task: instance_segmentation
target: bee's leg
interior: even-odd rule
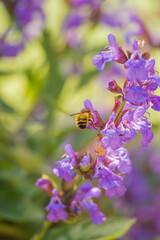
[[[89,120],[89,122],[95,130],[98,130],[94,125],[92,120]]]

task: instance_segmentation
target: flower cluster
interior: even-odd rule
[[[137,136],[138,131],[142,133],[142,146],[145,147],[151,142],[153,135],[151,128],[151,124],[147,118],[146,113],[151,103],[153,110],[160,111],[160,97],[153,92],[159,87],[160,81],[158,74],[154,68],[155,60],[151,58],[148,52],[141,53],[142,43],[135,40],[133,43],[133,50],[124,51],[117,43],[114,35],[110,34],[108,37],[109,45],[101,52],[93,58],[93,65],[97,66],[98,70],[103,71],[104,67],[107,62],[114,62],[123,64],[126,71],[126,77],[122,89],[114,79],[110,81],[107,89],[113,93],[120,94],[115,99],[115,104],[110,116],[104,123],[98,112],[93,106],[90,100],[85,100],[84,107],[78,115],[79,126],[83,125],[83,129],[88,128],[98,132],[97,136],[93,145],[92,151],[86,151],[81,154],[74,151],[70,144],[65,145],[65,153],[61,160],[56,162],[57,166],[52,171],[58,178],[63,179],[62,192],[58,191],[55,187],[51,188],[49,181],[44,183],[44,179],[38,180],[37,185],[50,194],[52,189],[52,196],[51,201],[46,208],[49,212],[47,218],[51,221],[56,222],[60,220],[64,221],[70,216],[80,215],[83,210],[88,210],[92,221],[96,225],[106,220],[104,214],[98,210],[98,206],[93,202],[92,198],[98,198],[104,190],[106,198],[111,198],[114,196],[122,197],[127,190],[123,183],[125,176],[131,172],[132,166],[127,149],[124,148],[125,144]],[[78,184],[80,179],[87,181],[80,186]],[[92,181],[96,187],[92,186],[88,181]],[[69,187],[66,188],[67,183]]]
[[[2,0],[5,6],[8,11],[12,16],[14,21],[15,22],[13,27],[9,27],[3,35],[1,36],[0,41],[0,56],[10,57],[14,57],[16,56],[24,49],[26,42],[34,38],[36,38],[40,36],[44,28],[45,20],[45,16],[42,8],[44,0],[37,1],[35,0],[24,0],[16,1],[18,0],[10,1]],[[20,36],[18,40],[15,42],[11,42],[9,41],[10,35],[16,35],[17,37],[17,32],[20,32]]]
[[[127,11],[119,5],[116,9],[112,7],[111,3],[105,5],[105,1],[103,0],[65,0],[69,8],[69,11],[63,22],[62,29],[64,32],[67,43],[72,47],[78,47],[82,44],[84,39],[81,36],[79,29],[88,23],[92,26],[98,25],[103,25],[108,26],[114,28],[121,28],[125,26],[126,26],[126,19],[130,22],[135,22],[135,21],[131,19],[130,14],[130,10]],[[133,33],[129,33],[126,37],[127,40],[131,38],[131,36],[135,35],[137,32]],[[139,26],[139,22],[135,24]]]

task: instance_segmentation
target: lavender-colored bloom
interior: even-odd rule
[[[151,103],[154,104],[150,107],[156,111],[160,111],[160,96],[159,96],[153,95],[155,96],[150,97]]]
[[[112,27],[123,27],[124,23],[122,19],[122,16],[120,16],[120,12],[118,10],[117,12],[111,13],[106,13],[102,14],[100,21],[103,23]],[[116,19],[115,17],[116,14]]]
[[[136,105],[140,105],[144,103],[147,100],[148,94],[147,92],[143,90],[141,86],[129,86],[131,87],[127,87],[122,91],[126,92],[125,96],[126,100],[127,101],[132,104]]]
[[[111,170],[115,170],[122,174],[130,173],[132,168],[131,161],[130,162],[129,152],[124,148],[122,147],[116,150],[112,150],[111,148],[109,148],[106,150],[106,154],[108,165],[108,166],[110,169]]]
[[[106,124],[104,129],[100,132],[103,134],[105,134],[103,138],[102,139],[101,143],[103,148],[106,149],[109,147],[110,147],[114,150],[118,149],[118,148],[122,147],[123,144],[129,141],[134,137],[136,136],[134,131],[131,129],[121,128],[123,127],[117,129],[114,123],[114,121],[116,116],[115,112],[112,112],[112,113]]]
[[[17,24],[22,27],[26,25],[35,19],[40,20],[43,22],[45,19],[45,17],[42,9],[42,5],[44,1],[45,0],[38,0],[40,1],[32,0],[20,0],[22,1],[18,1],[16,5],[15,12],[17,19]]]
[[[101,4],[102,0],[97,1],[93,0],[69,0],[69,1],[72,5],[73,7],[78,8],[88,5],[90,5],[92,7],[97,7]]]
[[[160,215],[160,211],[159,207],[153,205],[145,204],[143,207],[139,208],[138,207],[135,213],[136,214],[134,214],[137,220],[136,222],[131,229],[130,232],[132,239],[142,240],[146,240],[155,239],[156,235],[158,237],[160,233],[159,221]]]
[[[138,55],[136,58],[134,55],[125,63],[125,67],[127,67],[127,78],[132,82],[136,80],[137,79],[142,81],[143,80],[147,79],[148,75],[148,71],[146,67],[145,66],[146,62],[147,61],[141,58],[139,60]]]
[[[106,190],[105,192],[105,196],[111,199],[112,198],[115,196],[116,196],[120,197],[124,195],[127,189],[121,184],[120,185],[116,184],[118,185],[111,187],[111,188]]]
[[[120,148],[123,144],[121,140],[121,136],[120,138],[119,133],[115,126],[114,121],[116,116],[115,112],[112,112],[111,116],[110,117],[106,123],[105,127],[101,132],[102,134],[106,134],[105,135],[102,139],[101,143],[103,148],[106,149],[109,147],[110,147],[114,150]]]
[[[66,220],[68,215],[66,211],[62,208],[66,208],[65,207],[64,203],[63,205],[60,198],[58,195],[57,189],[55,187],[53,190],[53,195],[50,202],[46,208],[47,212],[48,210],[49,212],[47,216],[47,219],[52,222],[58,222],[60,220],[66,221],[64,220]]]
[[[74,27],[78,27],[83,24],[83,23],[85,19],[84,17],[77,13],[73,12],[69,14],[65,20],[64,25],[63,23],[63,28],[65,29],[69,29]]]
[[[133,204],[138,205],[136,204],[141,204],[148,199],[151,193],[147,184],[147,179],[146,181],[145,176],[143,172],[139,168],[134,166],[131,174],[127,176],[125,180],[127,186],[128,192],[127,190],[127,195],[126,197],[129,202],[129,204]]]
[[[22,0],[20,1],[15,1],[11,3],[9,2],[5,2],[6,6],[12,15],[13,13],[14,15],[15,25],[13,28],[9,28],[4,34],[1,38],[0,43],[0,54],[1,56],[10,57],[14,57],[18,55],[24,48],[27,41],[28,40],[35,38],[40,36],[44,28],[45,18],[42,7],[44,0],[37,1],[35,0]],[[7,38],[8,34],[15,32],[17,35],[17,31],[21,31],[21,38],[19,42],[17,43],[8,43]]]
[[[121,196],[125,193],[126,189],[123,185],[122,183],[123,177],[118,174],[119,173],[123,174],[130,173],[131,169],[131,163],[129,157],[128,151],[127,150],[123,148],[119,148],[118,150],[114,151],[110,148],[107,148],[105,156],[99,157],[97,159],[95,168],[95,172],[94,176],[95,178],[99,178],[98,182],[98,186],[104,188],[106,191],[106,196],[110,198],[114,196],[114,195]]]
[[[130,21],[136,23],[136,27],[138,27],[138,29],[127,32],[125,36],[125,41],[126,39],[127,44],[129,44],[132,37],[135,36],[142,36],[144,34],[145,28],[144,30],[144,25],[140,18],[136,15],[135,14],[131,14],[130,17]]]
[[[89,183],[85,183],[81,185],[81,186],[77,191],[71,203],[71,210],[76,214],[82,214],[80,213],[84,210],[89,210],[91,219],[94,224],[96,225],[100,223],[102,223],[106,221],[106,218],[102,212],[100,212],[97,206],[98,205],[94,203],[92,199],[93,197],[97,198],[101,195],[101,191],[99,188],[91,186],[93,185]]]
[[[134,109],[136,110],[131,110],[127,112],[124,115],[118,127],[119,131],[120,129],[121,131],[122,136],[123,134],[125,135],[121,137],[123,138],[121,139],[125,139],[126,128],[130,133],[130,140],[134,137],[135,137],[137,132],[140,131],[142,132],[142,145],[143,147],[147,146],[148,143],[150,143],[153,137],[153,134],[151,130],[151,124],[144,115],[147,110],[149,106],[145,106],[145,107],[140,106],[136,108]],[[124,128],[124,132],[123,130]]]
[[[64,178],[66,182],[70,182],[76,174],[77,173],[73,171],[75,166],[77,162],[76,163],[77,158],[77,154],[74,151],[71,145],[69,144],[68,143],[65,147],[66,154],[66,158],[61,160],[62,161],[57,161],[56,164],[58,165],[57,167],[53,169],[54,174],[59,178]]]
[[[16,44],[10,44],[5,41],[6,40],[2,38],[0,41],[0,56],[7,57],[14,57],[18,55],[24,48],[24,42],[23,40]]]
[[[119,131],[116,129],[108,129],[106,132],[105,136],[102,139],[101,143],[103,148],[105,149],[109,147],[110,147],[114,150],[118,149],[118,148],[122,147],[123,143],[120,136],[119,135]]]
[[[103,71],[106,62],[111,62],[115,61],[121,63],[123,63],[127,61],[126,55],[124,53],[121,47],[118,46],[116,40],[115,36],[111,34],[108,35],[108,40],[110,45],[105,47],[109,49],[108,51],[103,51],[99,53],[99,55],[94,56],[93,59],[93,65],[97,66],[97,68],[99,71]]]

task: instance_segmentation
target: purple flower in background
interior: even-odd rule
[[[143,36],[145,33],[145,28],[143,23],[140,18],[136,15],[135,14],[131,14],[129,17],[130,21],[134,23],[136,23],[136,28],[135,30],[131,30],[130,32],[130,30],[126,33],[125,37],[127,44],[129,44],[132,37],[135,36],[133,37],[138,36]]]
[[[14,57],[18,55],[24,48],[27,41],[34,38],[38,37],[41,35],[44,28],[45,20],[45,16],[42,7],[44,0],[37,1],[35,0],[22,0],[18,1],[14,1],[13,3],[8,2],[4,2],[7,8],[13,16],[14,17],[15,25],[14,27],[10,27],[3,35],[0,40],[0,54],[1,56],[10,57]],[[13,33],[16,34],[20,31],[21,35],[19,42],[15,43],[11,43],[7,41],[7,39],[8,35]]]
[[[71,203],[70,209],[76,214],[80,215],[83,210],[87,210],[90,212],[90,216],[92,221],[95,225],[97,225],[106,221],[106,217],[104,215],[101,211],[99,211],[97,204],[94,203],[92,199],[93,198],[99,198],[100,194],[101,196],[101,191],[99,188],[91,186],[93,185],[89,183],[85,183],[81,185],[81,186],[77,191]]]
[[[35,19],[40,20],[40,18],[42,22],[45,21],[45,17],[43,12],[42,7],[44,0],[38,0],[40,1],[32,0],[20,0],[22,1],[18,1],[15,8],[15,12],[17,23],[18,25],[22,27],[35,20]]]
[[[97,68],[99,71],[103,71],[106,62],[112,62],[114,61],[120,63],[125,63],[127,60],[127,58],[121,47],[118,46],[116,40],[115,36],[113,34],[109,34],[108,36],[108,40],[110,45],[105,47],[106,48],[108,48],[108,51],[104,51],[99,53],[99,55],[94,56],[93,59],[93,65],[97,66]]]
[[[160,232],[159,220],[160,218],[160,208],[157,208],[159,207],[152,205],[146,204],[142,207],[137,209],[136,213],[135,211],[135,216],[137,219],[136,223],[133,226],[130,231],[130,233],[132,237],[132,239],[143,240],[148,240],[155,239],[156,236],[159,236]]]
[[[0,56],[7,57],[14,57],[18,55],[24,48],[25,44],[25,42],[22,38],[18,43],[12,44],[14,43],[10,44],[12,43],[7,43],[6,39],[6,35],[4,33],[4,38],[3,36],[0,40]]]
[[[66,220],[68,215],[66,211],[62,208],[66,208],[65,207],[64,203],[63,205],[60,198],[58,195],[57,189],[55,187],[53,190],[53,195],[50,202],[46,207],[46,210],[49,211],[48,216],[47,214],[47,219],[52,222],[58,222],[60,220],[66,221],[64,220]]]
[[[66,182],[70,182],[76,174],[75,170],[74,172],[74,167],[76,166],[77,162],[76,163],[77,157],[77,153],[75,153],[71,145],[69,144],[68,143],[65,147],[66,154],[65,157],[67,158],[60,160],[62,161],[57,161],[56,164],[58,165],[57,167],[53,169],[54,174],[59,178],[64,178]]]
[[[102,0],[97,1],[95,0],[67,0],[73,7],[77,8],[87,5],[91,5],[92,7],[96,7],[100,5],[102,1]]]
[[[64,30],[65,29],[68,29],[80,26],[81,25],[82,25],[85,19],[84,17],[79,14],[72,12],[74,13],[71,13],[67,16],[63,25]]]
[[[121,13],[120,11],[115,11],[117,12],[108,13],[110,12],[104,13],[102,14],[101,17],[100,21],[103,23],[112,27],[120,27],[120,28],[124,26],[124,24],[122,16],[121,15],[120,17]],[[115,17],[116,14],[116,19]]]

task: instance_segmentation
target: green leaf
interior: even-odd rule
[[[48,234],[42,239],[45,240],[50,240],[54,239],[59,240],[85,240],[83,239],[92,240],[113,240],[118,238],[124,235],[130,228],[134,223],[135,219],[122,218],[118,217],[120,218],[113,218],[109,219],[104,223],[97,226],[94,225],[91,221],[87,220],[75,224],[65,225],[63,224],[62,226],[55,228],[48,232]]]

